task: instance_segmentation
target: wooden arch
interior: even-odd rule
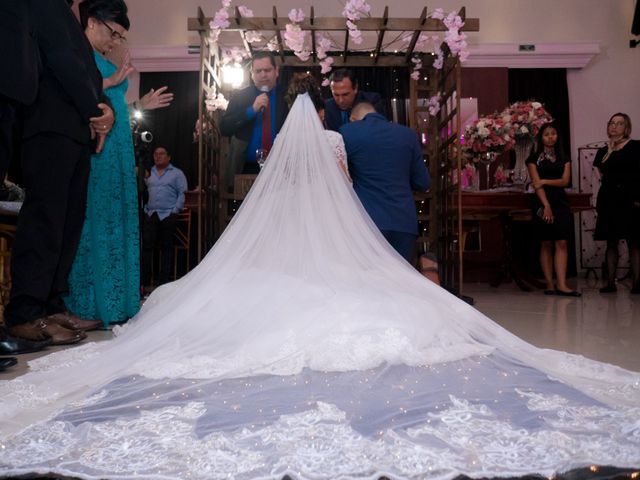
[[[389,18],[389,8],[385,7],[383,16],[363,18],[357,21],[358,30],[375,34],[375,47],[368,51],[355,52],[350,49],[349,34],[344,17],[316,17],[312,6],[309,16],[298,24],[302,30],[311,32],[311,57],[306,61],[299,60],[284,44],[282,36],[287,24],[291,22],[288,17],[280,17],[274,5],[271,17],[243,17],[238,6],[227,30],[240,32],[242,46],[250,54],[254,47],[245,39],[248,31],[273,32],[277,42],[277,55],[280,66],[318,66],[315,32],[327,32],[345,38],[340,50],[328,52],[334,60],[333,68],[350,67],[412,67],[412,58],[417,54],[422,62],[419,80],[410,80],[409,122],[423,140],[423,154],[433,180],[431,191],[415,195],[422,229],[419,240],[425,251],[435,252],[439,261],[441,282],[445,287],[462,293],[462,238],[461,195],[459,177],[461,169],[461,151],[457,148],[461,130],[460,114],[461,82],[460,62],[456,56],[451,56],[446,44],[441,45],[445,55],[443,69],[433,69],[433,55],[415,52],[416,45],[422,32],[443,32],[447,30],[443,22],[427,16],[426,6],[416,18]],[[224,180],[227,141],[221,138],[216,127],[221,113],[207,111],[205,104],[207,97],[225,91],[221,79],[221,47],[209,39],[211,18],[204,15],[202,9],[198,8],[197,17],[188,19],[188,30],[200,33],[200,54],[199,119],[201,125],[210,125],[209,135],[200,134],[198,148],[198,180],[201,190],[198,212],[198,261],[213,244],[226,226],[233,212],[230,204],[240,201],[246,193],[241,180],[252,180],[236,177],[236,187],[230,192]],[[410,41],[404,50],[390,52],[383,50],[385,36],[411,32]],[[463,32],[479,32],[479,19],[467,18],[464,6],[458,13],[464,22]],[[441,94],[441,109],[435,117],[429,115],[427,100],[438,92]]]

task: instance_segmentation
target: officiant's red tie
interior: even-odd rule
[[[262,148],[269,151],[272,145],[271,128],[271,122],[270,103],[269,101],[263,110],[262,115]]]

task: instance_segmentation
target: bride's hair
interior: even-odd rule
[[[305,73],[296,73],[290,82],[285,97],[285,99],[290,109],[299,94],[309,93],[308,94],[317,111],[324,109],[324,99],[323,101],[321,90],[317,81],[311,74]]]

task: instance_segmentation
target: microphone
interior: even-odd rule
[[[264,85],[260,87],[259,86],[259,90],[263,93],[267,93],[268,94],[270,90],[268,86]],[[264,106],[260,108],[260,112],[264,112],[265,108]]]

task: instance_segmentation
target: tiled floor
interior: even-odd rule
[[[597,289],[598,285],[581,279],[578,285],[584,295],[580,298],[546,296],[541,292],[522,292],[513,284],[504,284],[495,289],[485,284],[465,284],[464,294],[474,298],[476,308],[513,333],[539,347],[563,350],[624,367],[631,370],[640,371],[640,295],[630,295],[628,285],[621,283],[616,294],[600,294]],[[0,375],[0,380],[13,378],[27,371],[29,360],[64,347],[55,347],[38,353],[19,356],[19,364]],[[112,337],[109,331],[90,332],[89,341],[104,341]]]

